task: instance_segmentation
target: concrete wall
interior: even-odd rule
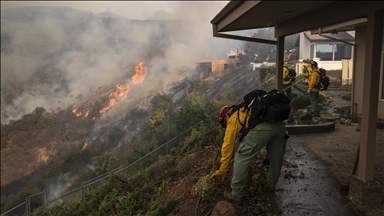
[[[299,36],[300,38],[300,46],[299,55],[299,59],[309,59],[310,57],[310,46],[311,44],[307,37],[305,36],[304,32],[301,32]]]

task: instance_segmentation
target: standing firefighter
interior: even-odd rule
[[[315,116],[320,117],[320,110],[318,104],[319,91],[321,91],[315,86],[318,86],[320,82],[320,72],[318,68],[318,65],[316,61],[311,61],[311,74],[309,77],[308,88],[307,92],[309,93],[310,100],[312,107],[312,112],[309,112],[309,113],[314,115]]]

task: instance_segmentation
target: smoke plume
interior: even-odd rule
[[[194,69],[197,61],[209,59],[226,59],[228,51],[241,48],[242,42],[212,37],[212,28],[210,21],[219,11],[222,5],[215,2],[207,2],[205,6],[197,5],[192,2],[176,2],[170,11],[160,11],[148,15],[148,20],[132,20],[110,13],[95,14],[66,7],[19,7],[2,10],[1,23],[1,123],[6,124],[11,120],[17,120],[23,115],[30,113],[37,107],[43,106],[47,111],[52,111],[65,108],[77,101],[80,95],[85,97],[99,90],[123,81],[129,83],[134,71],[134,66],[139,62],[144,61],[149,65],[147,77],[143,83],[136,86],[132,93],[139,92],[143,95],[148,92],[158,89],[165,91],[164,86],[190,75]],[[108,112],[113,112],[114,107]]]

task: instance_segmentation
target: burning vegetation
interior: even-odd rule
[[[107,111],[117,104],[118,100],[122,100],[126,98],[130,89],[130,85],[129,84],[123,85],[116,84],[116,91],[112,92],[109,96],[109,105],[103,108],[98,112],[103,113]],[[141,83],[145,79],[147,72],[147,68],[143,66],[145,62],[140,62],[135,66],[135,70],[136,74],[132,77],[132,83],[135,84]]]

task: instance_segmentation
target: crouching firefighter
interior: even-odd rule
[[[230,107],[226,106],[222,107],[218,112],[218,120],[224,129],[226,129],[221,150],[220,168],[211,175],[211,179],[218,175],[223,181],[226,174],[234,149],[236,138],[242,132],[240,139],[240,145],[236,152],[235,151],[233,174],[231,181],[231,191],[224,191],[224,198],[237,204],[241,204],[244,193],[244,189],[247,184],[248,178],[248,173],[251,161],[257,156],[262,149],[266,147],[270,161],[268,179],[269,191],[274,191],[279,178],[288,137],[283,120],[288,118],[290,110],[288,97],[276,90],[267,93],[262,90],[255,90],[244,96],[242,104]],[[275,111],[268,111],[271,109],[275,109]],[[277,104],[274,104],[273,99]]]

